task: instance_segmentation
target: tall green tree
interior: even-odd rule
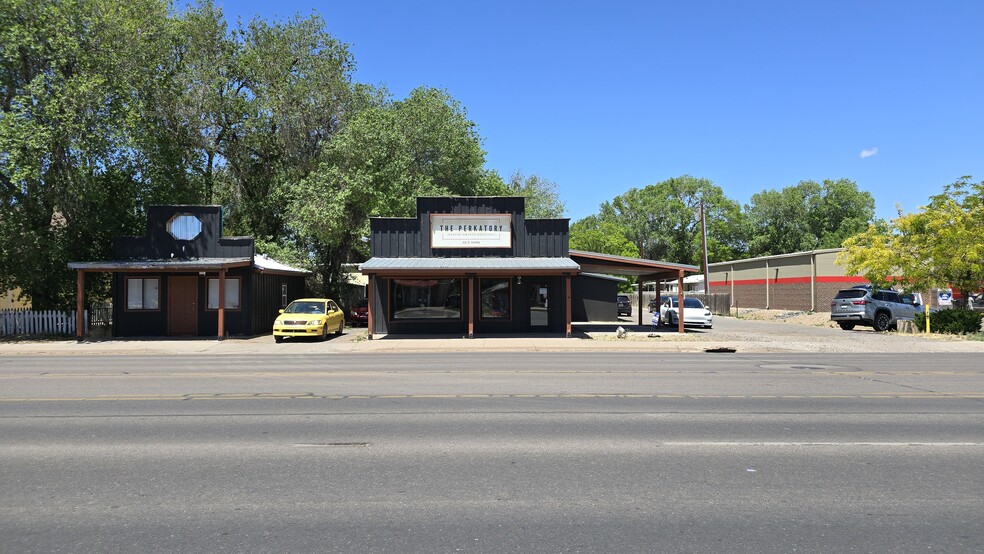
[[[403,100],[390,100],[364,109],[343,125],[324,151],[318,168],[300,183],[299,194],[289,206],[289,225],[310,242],[320,277],[328,293],[337,281],[342,263],[365,258],[368,254],[369,216],[412,216],[415,212],[415,197],[441,195],[493,195],[502,193],[502,182],[483,169],[484,155],[476,128],[459,103],[442,90],[420,87]]]
[[[272,22],[254,18],[245,26],[229,29],[220,9],[210,0],[202,0],[175,19],[176,36],[171,62],[154,102],[156,109],[148,113],[141,145],[154,179],[187,181],[201,201],[227,206],[226,228],[231,233],[252,235],[270,242],[293,239],[284,217],[284,208],[294,197],[296,183],[316,168],[323,149],[343,120],[359,109],[361,97],[351,78],[353,59],[346,46],[327,33],[323,19],[316,15]]]
[[[588,216],[571,224],[569,245],[571,249],[635,258],[639,258],[639,249],[633,242],[626,237],[622,228],[610,221],[603,221],[597,216]]]
[[[132,128],[144,106],[141,92],[157,80],[157,68],[165,66],[163,41],[168,33],[169,7],[166,2],[147,0],[9,0],[0,4],[0,268],[0,288],[19,286],[37,309],[62,308],[74,305],[74,274],[66,267],[69,260],[108,259],[113,236],[132,234],[140,228],[137,210],[137,196],[144,187],[130,139]],[[100,279],[89,288],[97,294],[108,289],[108,280]]]
[[[811,181],[802,181],[796,185],[778,190],[766,190],[752,196],[750,203],[746,208],[751,228],[748,255],[760,256],[790,253],[800,251],[839,247],[846,238],[864,230],[872,222],[875,207],[874,200],[870,193],[859,190],[855,183],[846,179],[834,180],[824,180],[822,184]]]
[[[508,189],[507,193],[514,196],[521,196],[525,197],[526,218],[562,218],[566,211],[566,207],[560,196],[555,183],[533,174],[528,176],[521,172],[517,172],[512,175],[507,184]]]
[[[236,65],[241,75],[245,118],[234,130],[224,153],[226,174],[225,187],[218,196],[220,203],[233,206],[228,223],[233,231],[246,232],[275,241],[294,239],[286,218],[286,207],[297,198],[297,183],[306,178],[318,167],[322,153],[342,123],[360,107],[363,99],[357,96],[351,78],[353,62],[347,47],[329,34],[321,17],[314,16],[272,23],[255,18],[238,34],[241,46]]]
[[[966,176],[943,188],[943,193],[930,197],[928,205],[915,213],[901,214],[886,225],[874,225],[844,242],[845,251],[837,257],[848,273],[864,275],[874,284],[894,284],[897,278],[907,288],[914,290],[928,290],[936,288],[955,288],[967,298],[970,292],[977,291],[984,287],[984,240],[980,231],[984,228],[984,181],[975,183]]]
[[[707,225],[708,258],[711,262],[732,259],[746,251],[746,226],[740,205],[726,197],[722,189],[708,180],[685,175],[639,189],[632,189],[601,205],[599,215],[600,221],[612,223],[622,230],[624,236],[635,244],[643,258],[698,265],[702,265],[701,231],[699,206],[703,201]]]

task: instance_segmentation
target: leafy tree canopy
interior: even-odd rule
[[[316,247],[317,267],[327,282],[335,282],[341,263],[367,257],[368,253],[369,216],[407,217],[415,214],[415,197],[449,195],[501,195],[504,189],[501,180],[483,170],[484,156],[474,123],[468,119],[460,104],[443,91],[430,88],[418,88],[405,100],[388,100],[363,110],[343,126],[326,148],[316,169],[299,184],[298,195],[288,207],[287,216],[290,227]]]
[[[635,258],[639,258],[639,248],[623,234],[623,229],[613,222],[602,221],[596,216],[590,216],[573,223],[570,227],[570,240],[569,244],[571,249]]]
[[[273,22],[256,19],[231,29],[212,0],[202,0],[178,14],[168,0],[11,0],[0,5],[0,263],[0,287],[20,287],[37,308],[73,306],[75,275],[66,267],[69,261],[109,259],[113,236],[143,234],[146,205],[166,203],[217,203],[225,206],[225,233],[255,236],[258,250],[318,271],[325,293],[336,280],[339,263],[364,255],[368,215],[408,215],[417,195],[506,195],[503,179],[483,169],[484,155],[475,125],[448,93],[424,87],[397,101],[384,90],[351,82],[354,62],[346,46],[331,36],[318,15]],[[109,279],[87,286],[92,297],[108,292]]]
[[[566,210],[565,203],[561,200],[555,183],[535,175],[527,176],[521,172],[515,172],[507,184],[508,190],[507,194],[515,196],[522,196],[526,198],[525,205],[527,218],[562,218]]]
[[[721,189],[708,180],[685,175],[639,189],[632,189],[608,202],[602,204],[598,216],[601,221],[613,224],[635,245],[643,258],[701,265],[702,254],[699,205],[703,202],[706,212],[709,261],[719,261],[733,258],[744,253],[746,240],[744,219],[740,205],[726,197]]]
[[[749,219],[750,233],[748,252],[750,256],[763,256],[818,249],[839,247],[846,238],[864,230],[873,219],[875,206],[873,197],[868,192],[859,190],[854,182],[844,179],[835,181],[825,180],[821,184],[811,181],[803,181],[796,185],[778,190],[766,190],[752,196],[750,204],[746,208]]]
[[[984,240],[980,231],[984,226],[984,181],[975,183],[965,176],[952,184],[945,186],[942,193],[931,197],[929,204],[916,213],[901,215],[890,222],[871,226],[866,230],[847,239],[844,243],[845,250],[837,258],[848,273],[863,275],[875,284],[888,285],[899,279],[907,289],[922,290],[952,287],[967,296],[970,292],[980,290],[984,282]]]
[[[160,1],[136,0],[72,0],[54,1],[10,0],[0,3],[0,268],[0,288],[20,287],[38,309],[73,306],[75,274],[66,267],[69,260],[108,259],[113,236],[133,234],[141,226],[138,210],[142,196],[156,197],[156,183],[145,181],[132,139],[140,114],[149,108],[141,91],[156,87],[159,68],[166,67],[169,50],[161,45],[170,36],[168,4]],[[102,278],[90,286],[97,293],[108,291],[108,279]]]

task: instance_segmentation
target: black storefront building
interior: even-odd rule
[[[523,197],[421,197],[417,199],[417,216],[409,218],[371,218],[371,258],[359,266],[362,273],[368,276],[369,336],[385,334],[452,334],[472,337],[478,334],[515,333],[563,333],[570,337],[574,316],[591,318],[597,314],[609,314],[615,320],[617,283],[592,273],[638,276],[640,281],[682,278],[685,272],[698,272],[698,267],[569,250],[569,219],[527,219]]]
[[[113,242],[113,260],[69,263],[69,267],[77,271],[78,339],[83,339],[84,326],[82,320],[85,295],[85,275],[92,273],[108,273],[112,275],[113,337],[177,336],[224,337],[230,335],[248,336],[269,333],[280,308],[305,293],[305,280],[309,272],[291,267],[256,253],[253,237],[223,237],[221,206],[164,205],[147,207],[147,235],[139,237],[116,237]]]

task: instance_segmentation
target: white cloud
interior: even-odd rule
[[[869,149],[864,149],[861,151],[860,155],[861,159],[871,157],[877,154],[878,153],[878,149],[879,148],[876,147]]]

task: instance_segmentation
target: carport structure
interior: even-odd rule
[[[570,250],[569,257],[580,266],[582,272],[599,273],[637,277],[638,287],[638,313],[637,317],[638,325],[642,326],[643,285],[648,282],[667,280],[676,278],[678,282],[678,306],[683,306],[684,298],[684,291],[683,280],[686,273],[700,273],[700,268],[692,265],[618,256],[584,251]],[[681,312],[678,318],[678,332],[684,333],[684,318],[680,307]]]

